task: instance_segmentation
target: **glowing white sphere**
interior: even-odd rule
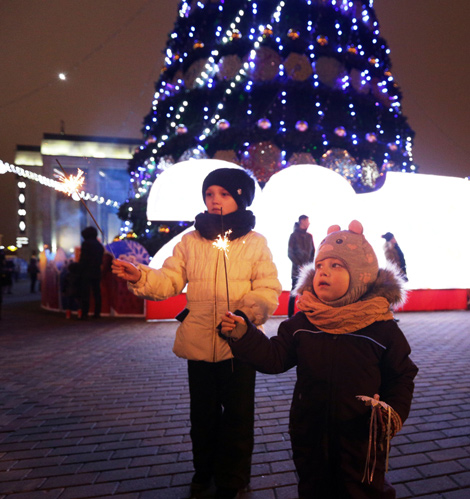
[[[394,234],[405,256],[409,281],[408,289],[470,289],[470,270],[468,251],[470,247],[470,232],[468,228],[468,215],[470,211],[470,182],[460,178],[396,172],[388,172],[384,186],[376,192],[357,194],[346,180],[337,173],[317,165],[293,165],[271,176],[263,191],[257,193],[252,208],[257,220],[255,229],[266,237],[274,258],[284,290],[291,290],[291,263],[287,255],[288,239],[299,216],[303,214],[308,215],[311,223],[309,229],[317,248],[325,236],[330,225],[337,224],[345,230],[353,219],[359,220],[364,228],[364,234],[376,252],[381,267],[385,266],[384,239],[380,236],[390,231]],[[176,176],[158,188],[166,188],[172,192],[160,193],[167,198],[160,199],[159,190],[152,194],[158,209],[151,220],[192,220],[196,214],[204,209],[201,188],[204,177],[213,169],[223,166],[237,167],[229,162],[209,160],[199,160],[202,164],[194,169],[201,168],[199,176],[189,178],[184,166],[175,170]],[[174,246],[183,234],[172,240],[159,251],[152,262],[152,266],[159,268],[166,257],[171,255]],[[186,206],[186,212],[182,214],[177,202]]]

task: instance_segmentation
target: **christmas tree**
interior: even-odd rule
[[[387,171],[416,171],[411,152],[414,134],[401,110],[401,93],[391,71],[390,53],[385,40],[381,38],[372,0],[184,0],[180,3],[177,19],[166,46],[165,59],[150,112],[144,119],[143,143],[129,163],[129,173],[134,197],[121,207],[121,217],[133,226],[139,237],[151,232],[145,217],[145,205],[149,189],[157,175],[176,162],[192,158],[214,158],[228,160],[252,171],[262,186],[276,172],[293,164],[317,164],[333,170],[347,179],[357,192],[368,192],[380,187]]]

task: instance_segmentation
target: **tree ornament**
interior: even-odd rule
[[[293,29],[289,29],[287,35],[291,40],[295,40],[299,38],[300,36],[300,35],[299,31]]]
[[[198,40],[197,39],[193,45],[193,49],[199,49],[204,47],[204,43]]]
[[[377,137],[375,133],[367,133],[365,137],[368,142],[373,143],[377,142]]]
[[[300,120],[296,122],[295,127],[298,131],[302,132],[306,132],[304,131],[308,130],[308,122],[301,120]]]
[[[349,53],[357,55],[358,51],[358,49],[353,45],[349,45],[351,46],[348,46],[347,50]]]
[[[244,154],[242,159],[243,167],[253,172],[259,182],[267,182],[272,175],[281,169],[282,154],[279,148],[271,142],[266,141],[250,145]]]
[[[192,159],[204,159],[208,158],[208,156],[204,149],[200,146],[196,147],[192,147],[187,150],[182,154],[178,160],[178,162],[181,162],[186,161]]]
[[[202,73],[206,68],[206,65],[209,59],[204,58],[198,60],[191,64],[191,65],[188,69],[184,74],[184,81],[186,88],[191,89],[197,86],[196,79],[200,77]]]
[[[254,65],[250,64],[250,73],[253,80],[258,81],[266,81],[274,79],[278,74],[280,65],[282,60],[279,54],[271,48],[262,46],[256,50],[254,59],[251,58],[251,55],[245,56],[244,62],[254,63]]]
[[[316,39],[317,43],[322,46],[324,46],[328,45],[329,41],[328,37],[324,35],[318,35]]]
[[[394,152],[395,151],[397,151],[398,147],[396,143],[392,142],[387,144],[388,149]]]
[[[345,127],[341,126],[334,128],[334,132],[337,136],[341,137],[345,137],[347,135],[347,131],[346,131]]]
[[[239,72],[242,66],[242,61],[238,55],[234,54],[230,55],[224,56],[219,60],[217,67],[217,78],[220,80],[230,80],[236,76]]]
[[[290,78],[296,81],[304,81],[308,79],[313,73],[312,67],[308,57],[306,55],[293,52],[284,60],[284,66],[285,74]]]
[[[257,126],[262,129],[265,130],[267,130],[271,128],[271,123],[269,119],[266,118],[262,118],[257,121]]]
[[[271,28],[267,27],[266,26],[263,30],[263,36],[266,37],[271,37],[273,34],[273,30]]]
[[[230,125],[229,121],[225,119],[222,119],[217,122],[217,128],[222,131],[227,129],[231,126]]]
[[[356,180],[357,177],[358,167],[354,158],[349,154],[347,150],[336,148],[328,150],[325,154],[322,155],[321,162],[322,165],[339,174],[351,183]]]
[[[361,164],[361,180],[363,185],[368,187],[375,188],[377,180],[380,176],[377,165],[373,160],[363,160]]]
[[[288,161],[288,165],[296,165],[309,164],[316,165],[317,163],[313,156],[309,153],[302,152],[300,153],[296,153],[292,154]]]
[[[176,133],[179,135],[183,135],[187,133],[188,132],[188,128],[183,124],[178,124],[176,128]]]
[[[364,77],[358,69],[354,68],[350,72],[349,77],[350,75],[350,80],[353,88],[357,92],[361,94],[365,94],[369,93],[370,89],[370,84],[368,80],[364,78]]]
[[[170,155],[166,155],[161,157],[157,166],[158,171],[163,171],[174,164],[175,162],[174,158]]]
[[[345,72],[345,67],[340,61],[335,58],[331,57],[320,57],[317,61],[315,65],[315,69],[318,75],[319,80],[324,84],[331,88],[336,86]]]
[[[371,83],[372,93],[377,100],[377,101],[387,107],[391,107],[391,102],[387,87],[386,86],[386,81],[380,82],[379,78],[373,78]]]
[[[239,30],[238,29],[234,29],[231,34],[230,38],[233,42],[233,40],[237,40],[241,38],[242,36]]]
[[[240,161],[235,152],[231,149],[229,150],[220,150],[215,153],[213,157],[213,159],[217,159],[227,161],[236,164],[240,165]]]

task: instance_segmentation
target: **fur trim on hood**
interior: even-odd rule
[[[396,307],[403,305],[406,301],[407,295],[405,288],[405,281],[401,275],[400,270],[395,266],[387,264],[386,268],[379,268],[377,279],[371,284],[367,292],[361,297],[359,301],[364,301],[376,297],[383,297],[389,302],[391,306]],[[292,292],[293,295],[300,295],[305,291],[309,291],[315,295],[313,288],[313,280],[315,273],[315,264],[311,263],[301,268],[297,286]]]

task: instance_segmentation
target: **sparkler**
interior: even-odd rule
[[[390,445],[391,431],[391,407],[380,399],[378,393],[372,397],[361,395],[356,396],[357,399],[363,401],[366,405],[371,406],[372,411],[370,421],[368,450],[363,478],[362,479],[363,483],[366,479],[369,484],[372,482],[376,465],[377,453],[376,449],[377,445],[378,428],[379,420],[382,419],[381,408],[383,408],[387,413],[386,444],[386,471],[388,471]],[[372,464],[371,461],[372,453],[374,454]]]
[[[79,169],[76,176],[72,175],[67,176],[66,172],[60,162],[56,158],[56,162],[57,162],[62,172],[57,172],[58,174],[59,181],[63,186],[63,191],[70,196],[75,193],[91,217],[96,226],[102,235],[103,240],[105,239],[103,231],[93,215],[82,198],[79,193],[79,189],[82,187],[84,182],[83,171]],[[111,252],[114,258],[116,258],[112,250],[110,245],[108,245]]]
[[[61,185],[60,190],[68,195],[76,194],[80,197],[78,193],[82,188],[85,180],[82,170],[78,169],[76,176],[72,175],[67,176],[64,171],[53,170],[55,173]]]
[[[229,290],[227,268],[227,264],[226,262],[228,258],[229,246],[229,236],[232,232],[232,230],[224,231],[223,220],[223,214],[221,208],[221,224],[223,236],[219,234],[216,239],[213,243],[213,246],[218,249],[224,253],[224,266],[226,286],[227,304],[227,308],[229,311],[230,307]]]

